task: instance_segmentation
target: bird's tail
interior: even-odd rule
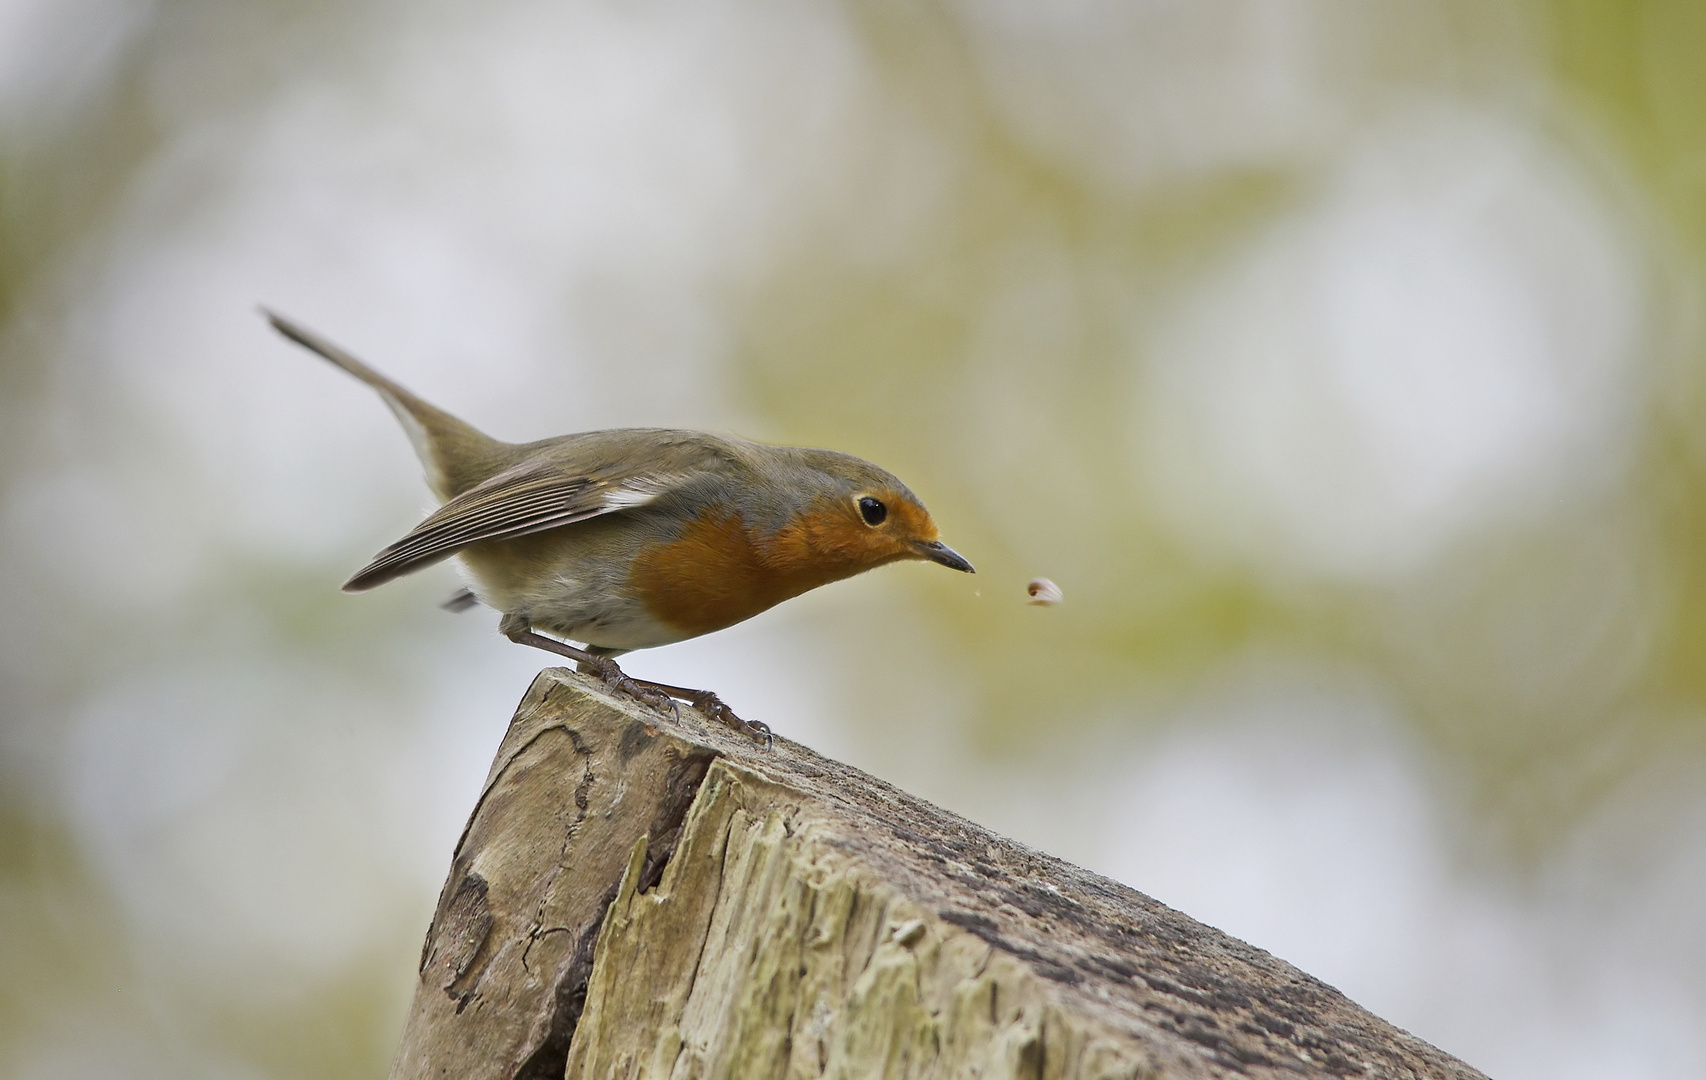
[[[429,485],[441,500],[448,500],[512,463],[511,445],[491,438],[463,421],[430,404],[336,346],[279,315],[263,308],[262,312],[277,331],[375,389],[397,417],[421,461]]]

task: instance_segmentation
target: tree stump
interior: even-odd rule
[[[518,709],[459,844],[422,952],[418,985],[392,1074],[393,1078],[751,1078],[1000,1077],[1042,1080],[1197,1077],[1480,1077],[1473,1069],[1362,1010],[1327,984],[1120,884],[1014,843],[781,737],[769,752],[684,710],[679,723],[607,693],[594,681],[560,668],[539,675]]]

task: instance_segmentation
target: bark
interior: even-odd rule
[[[1364,1011],[1335,990],[1275,958],[1109,880],[1001,838],[867,775],[780,738],[769,753],[685,710],[677,724],[563,669],[542,672],[519,707],[457,850],[423,949],[415,997],[392,1073],[393,1078],[722,1077],[746,1078],[1007,1077],[1043,1080],[1186,1077],[1480,1077],[1476,1071]]]

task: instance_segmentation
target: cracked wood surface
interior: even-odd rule
[[[422,953],[416,994],[392,1074],[393,1078],[940,1077],[1086,1078],[1261,1077],[1471,1078],[1481,1074],[1371,1015],[1307,974],[1114,882],[1015,844],[861,773],[780,738],[770,754],[686,711],[677,725],[559,668],[543,671],[520,705],[458,847]]]

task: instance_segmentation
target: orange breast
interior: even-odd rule
[[[736,515],[712,513],[697,519],[677,540],[645,547],[632,565],[630,578],[648,612],[661,621],[690,635],[705,634],[740,622],[805,591],[858,572],[875,563],[845,563],[841,560],[801,558],[798,553],[777,551],[775,543],[761,548]]]

